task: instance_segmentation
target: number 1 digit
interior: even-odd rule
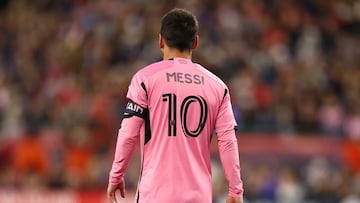
[[[162,95],[163,99],[163,101],[168,102],[168,136],[176,136],[176,100],[176,96],[177,95],[168,93],[169,94],[164,94]]]

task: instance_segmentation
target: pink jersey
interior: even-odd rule
[[[142,157],[141,162],[142,166],[138,186],[136,202],[155,203],[182,202],[190,203],[195,202],[212,203],[212,189],[210,155],[210,142],[215,128],[219,147],[220,156],[226,177],[229,183],[229,195],[235,197],[241,197],[243,192],[242,182],[240,176],[240,168],[237,144],[234,128],[236,124],[234,118],[230,101],[230,96],[226,85],[217,77],[198,64],[193,63],[190,59],[176,58],[169,60],[165,60],[150,65],[137,72],[131,82],[127,95],[129,99],[118,136],[114,162],[110,174],[109,180],[111,184],[118,184],[123,177],[136,143],[138,136],[140,136],[141,153]]]

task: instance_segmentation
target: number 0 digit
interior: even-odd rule
[[[187,96],[183,101],[181,105],[180,112],[181,124],[183,131],[186,136],[196,137],[200,134],[203,129],[204,128],[207,117],[207,104],[204,98],[200,96],[199,97],[195,96]],[[197,102],[200,106],[200,118],[196,129],[194,130],[189,130],[187,126],[187,121],[188,117],[187,116],[190,105],[195,102]]]

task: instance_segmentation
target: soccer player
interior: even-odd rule
[[[149,65],[137,72],[133,77],[127,93],[128,102],[118,135],[114,161],[110,172],[107,193],[109,202],[116,202],[115,191],[120,190],[121,197],[125,197],[125,190],[124,175],[138,138],[140,136],[141,170],[135,202],[148,203],[212,203],[212,190],[210,152],[210,145],[213,130],[215,130],[219,149],[220,157],[229,186],[227,203],[242,203],[243,187],[240,175],[240,168],[238,148],[235,133],[236,124],[232,110],[228,88],[219,78],[200,65],[191,61],[192,52],[197,46],[199,41],[197,33],[198,29],[198,23],[196,17],[188,11],[183,9],[173,9],[164,16],[162,20],[159,38],[159,45],[163,55],[163,60]]]

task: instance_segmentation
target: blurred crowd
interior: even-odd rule
[[[224,80],[228,85],[232,95],[234,112],[239,126],[239,134],[263,132],[289,136],[329,136],[344,144],[344,159],[335,167],[323,160],[310,161],[309,166],[315,174],[299,175],[299,167],[282,166],[273,176],[271,165],[260,165],[247,161],[243,162],[245,186],[250,189],[245,194],[250,202],[306,202],[359,202],[360,184],[360,0],[225,0],[219,1],[203,0],[177,1],[155,0],[151,1],[141,0],[108,1],[104,0],[0,0],[0,187],[32,187],[93,189],[106,187],[117,133],[126,101],[125,96],[132,75],[147,64],[161,60],[161,54],[157,44],[160,20],[163,14],[175,6],[189,9],[198,17],[200,25],[200,47],[194,52],[194,61],[201,63]],[[129,178],[134,180],[127,183],[131,189],[136,187],[137,176],[130,171]],[[316,191],[315,186],[325,190]]]

